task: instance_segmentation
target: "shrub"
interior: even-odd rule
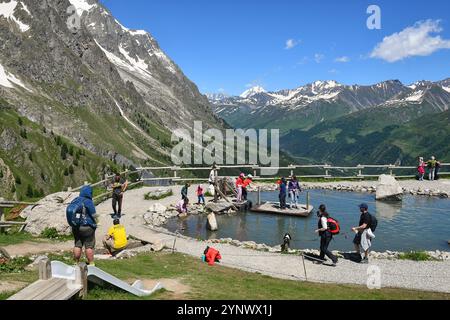
[[[404,260],[423,261],[427,261],[434,260],[427,252],[421,251],[410,251],[412,252],[402,253],[399,255],[399,259]]]
[[[148,193],[144,195],[145,200],[160,200],[169,197],[173,195],[173,191],[171,189],[158,195],[151,195],[151,193]]]
[[[28,185],[27,188],[26,196],[29,198],[33,198],[34,194],[34,193],[33,189],[31,185]]]
[[[58,232],[55,228],[47,228],[42,231],[41,236],[42,238],[51,239],[56,239],[60,238],[60,234]]]
[[[0,274],[5,273],[20,273],[24,271],[26,266],[33,262],[30,258],[26,257],[18,257],[10,260],[5,263],[1,264],[0,265]]]

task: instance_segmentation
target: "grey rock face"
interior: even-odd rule
[[[34,207],[28,207],[21,212],[21,217],[26,219],[27,224],[24,230],[34,235],[39,235],[47,228],[55,228],[59,234],[67,235],[71,234],[71,229],[67,222],[66,215],[66,208],[69,203],[79,195],[75,193],[62,192],[50,195],[40,201],[38,206]]]

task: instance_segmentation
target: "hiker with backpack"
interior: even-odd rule
[[[113,181],[112,186],[112,206],[115,218],[119,218],[120,219],[122,214],[122,210],[123,196],[128,186],[128,181],[125,180],[121,178],[120,174],[116,174]]]
[[[96,209],[92,199],[93,195],[93,191],[91,186],[83,186],[78,197],[71,202],[66,209],[66,215],[67,221],[71,227],[75,242],[73,252],[74,260],[79,264],[82,253],[83,247],[85,248],[85,254],[89,265],[94,266],[94,252],[96,240],[95,239],[95,232],[97,227],[95,219]]]
[[[352,231],[356,233],[356,235],[353,241],[357,253],[361,255],[361,259],[360,263],[366,264],[369,263],[369,251],[371,246],[371,242],[375,237],[374,233],[376,229],[378,223],[376,217],[372,215],[368,212],[368,205],[364,203],[359,206],[360,210],[360,218],[358,227],[353,227]]]
[[[320,238],[320,260],[325,261],[325,256],[331,259],[333,267],[335,267],[338,261],[338,259],[328,248],[333,236],[339,234],[340,230],[339,222],[335,219],[331,218],[326,209],[326,206],[322,204],[319,208],[317,215],[319,219],[318,224],[318,228],[315,232],[319,234]]]

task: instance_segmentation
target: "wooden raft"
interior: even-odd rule
[[[250,211],[260,213],[272,214],[281,215],[291,216],[304,217],[308,217],[311,213],[313,211],[314,207],[310,205],[308,206],[304,204],[299,204],[297,208],[291,208],[288,204],[286,209],[282,210],[279,203],[275,202],[266,202],[259,205],[256,205],[251,208]]]

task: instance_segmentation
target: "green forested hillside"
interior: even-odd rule
[[[393,113],[388,116],[384,116],[380,113],[367,112],[357,113],[315,127],[308,131],[292,131],[282,139],[282,147],[296,157],[319,163],[324,162],[341,165],[355,165],[359,163],[388,164],[401,160],[403,164],[414,164],[418,156],[429,157],[433,155],[444,161],[450,161],[450,123],[449,119],[450,111],[446,111],[442,113],[428,114],[414,120],[401,124],[407,115],[407,111],[403,115]]]

